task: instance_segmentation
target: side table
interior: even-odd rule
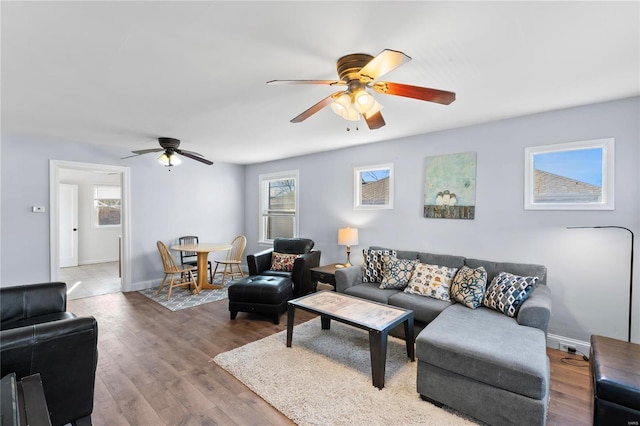
[[[344,265],[339,263],[316,267],[314,268],[310,268],[311,278],[313,285],[313,291],[316,292],[318,282],[320,282],[332,285],[334,291],[336,290],[335,273],[336,270],[344,267]]]

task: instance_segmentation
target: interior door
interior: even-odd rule
[[[60,267],[65,267],[78,266],[78,186],[71,184],[59,184],[59,215],[59,243]]]

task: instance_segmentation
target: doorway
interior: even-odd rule
[[[131,286],[130,274],[130,197],[130,168],[124,167],[50,160],[50,227],[51,281],[66,281],[69,299],[130,290]],[[74,208],[69,201],[69,196],[73,197],[69,184],[76,187],[79,195],[77,214],[73,212]],[[115,222],[108,210],[117,210],[119,223]],[[76,249],[77,262],[74,266],[72,248]],[[116,188],[118,197],[104,195],[108,193],[113,193]]]

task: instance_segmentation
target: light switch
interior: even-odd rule
[[[45,206],[32,206],[32,212],[37,213],[42,213],[46,212],[46,210]]]

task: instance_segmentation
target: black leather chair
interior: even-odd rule
[[[291,278],[293,285],[293,297],[299,297],[307,294],[313,291],[313,282],[311,278],[310,269],[319,266],[321,254],[320,250],[313,250],[314,244],[313,240],[305,238],[276,238],[274,241],[273,249],[268,249],[258,253],[247,256],[249,275],[275,276]],[[272,254],[274,251],[279,253],[296,254],[301,255],[295,259],[292,271],[275,271],[271,270],[271,264]]]
[[[0,377],[15,372],[17,380],[36,373],[40,374],[51,421],[54,426],[70,423],[76,425],[90,425],[93,406],[95,378],[97,363],[97,342],[98,330],[97,321],[92,317],[77,317],[72,313],[66,311],[67,296],[65,282],[46,283],[0,288]]]

